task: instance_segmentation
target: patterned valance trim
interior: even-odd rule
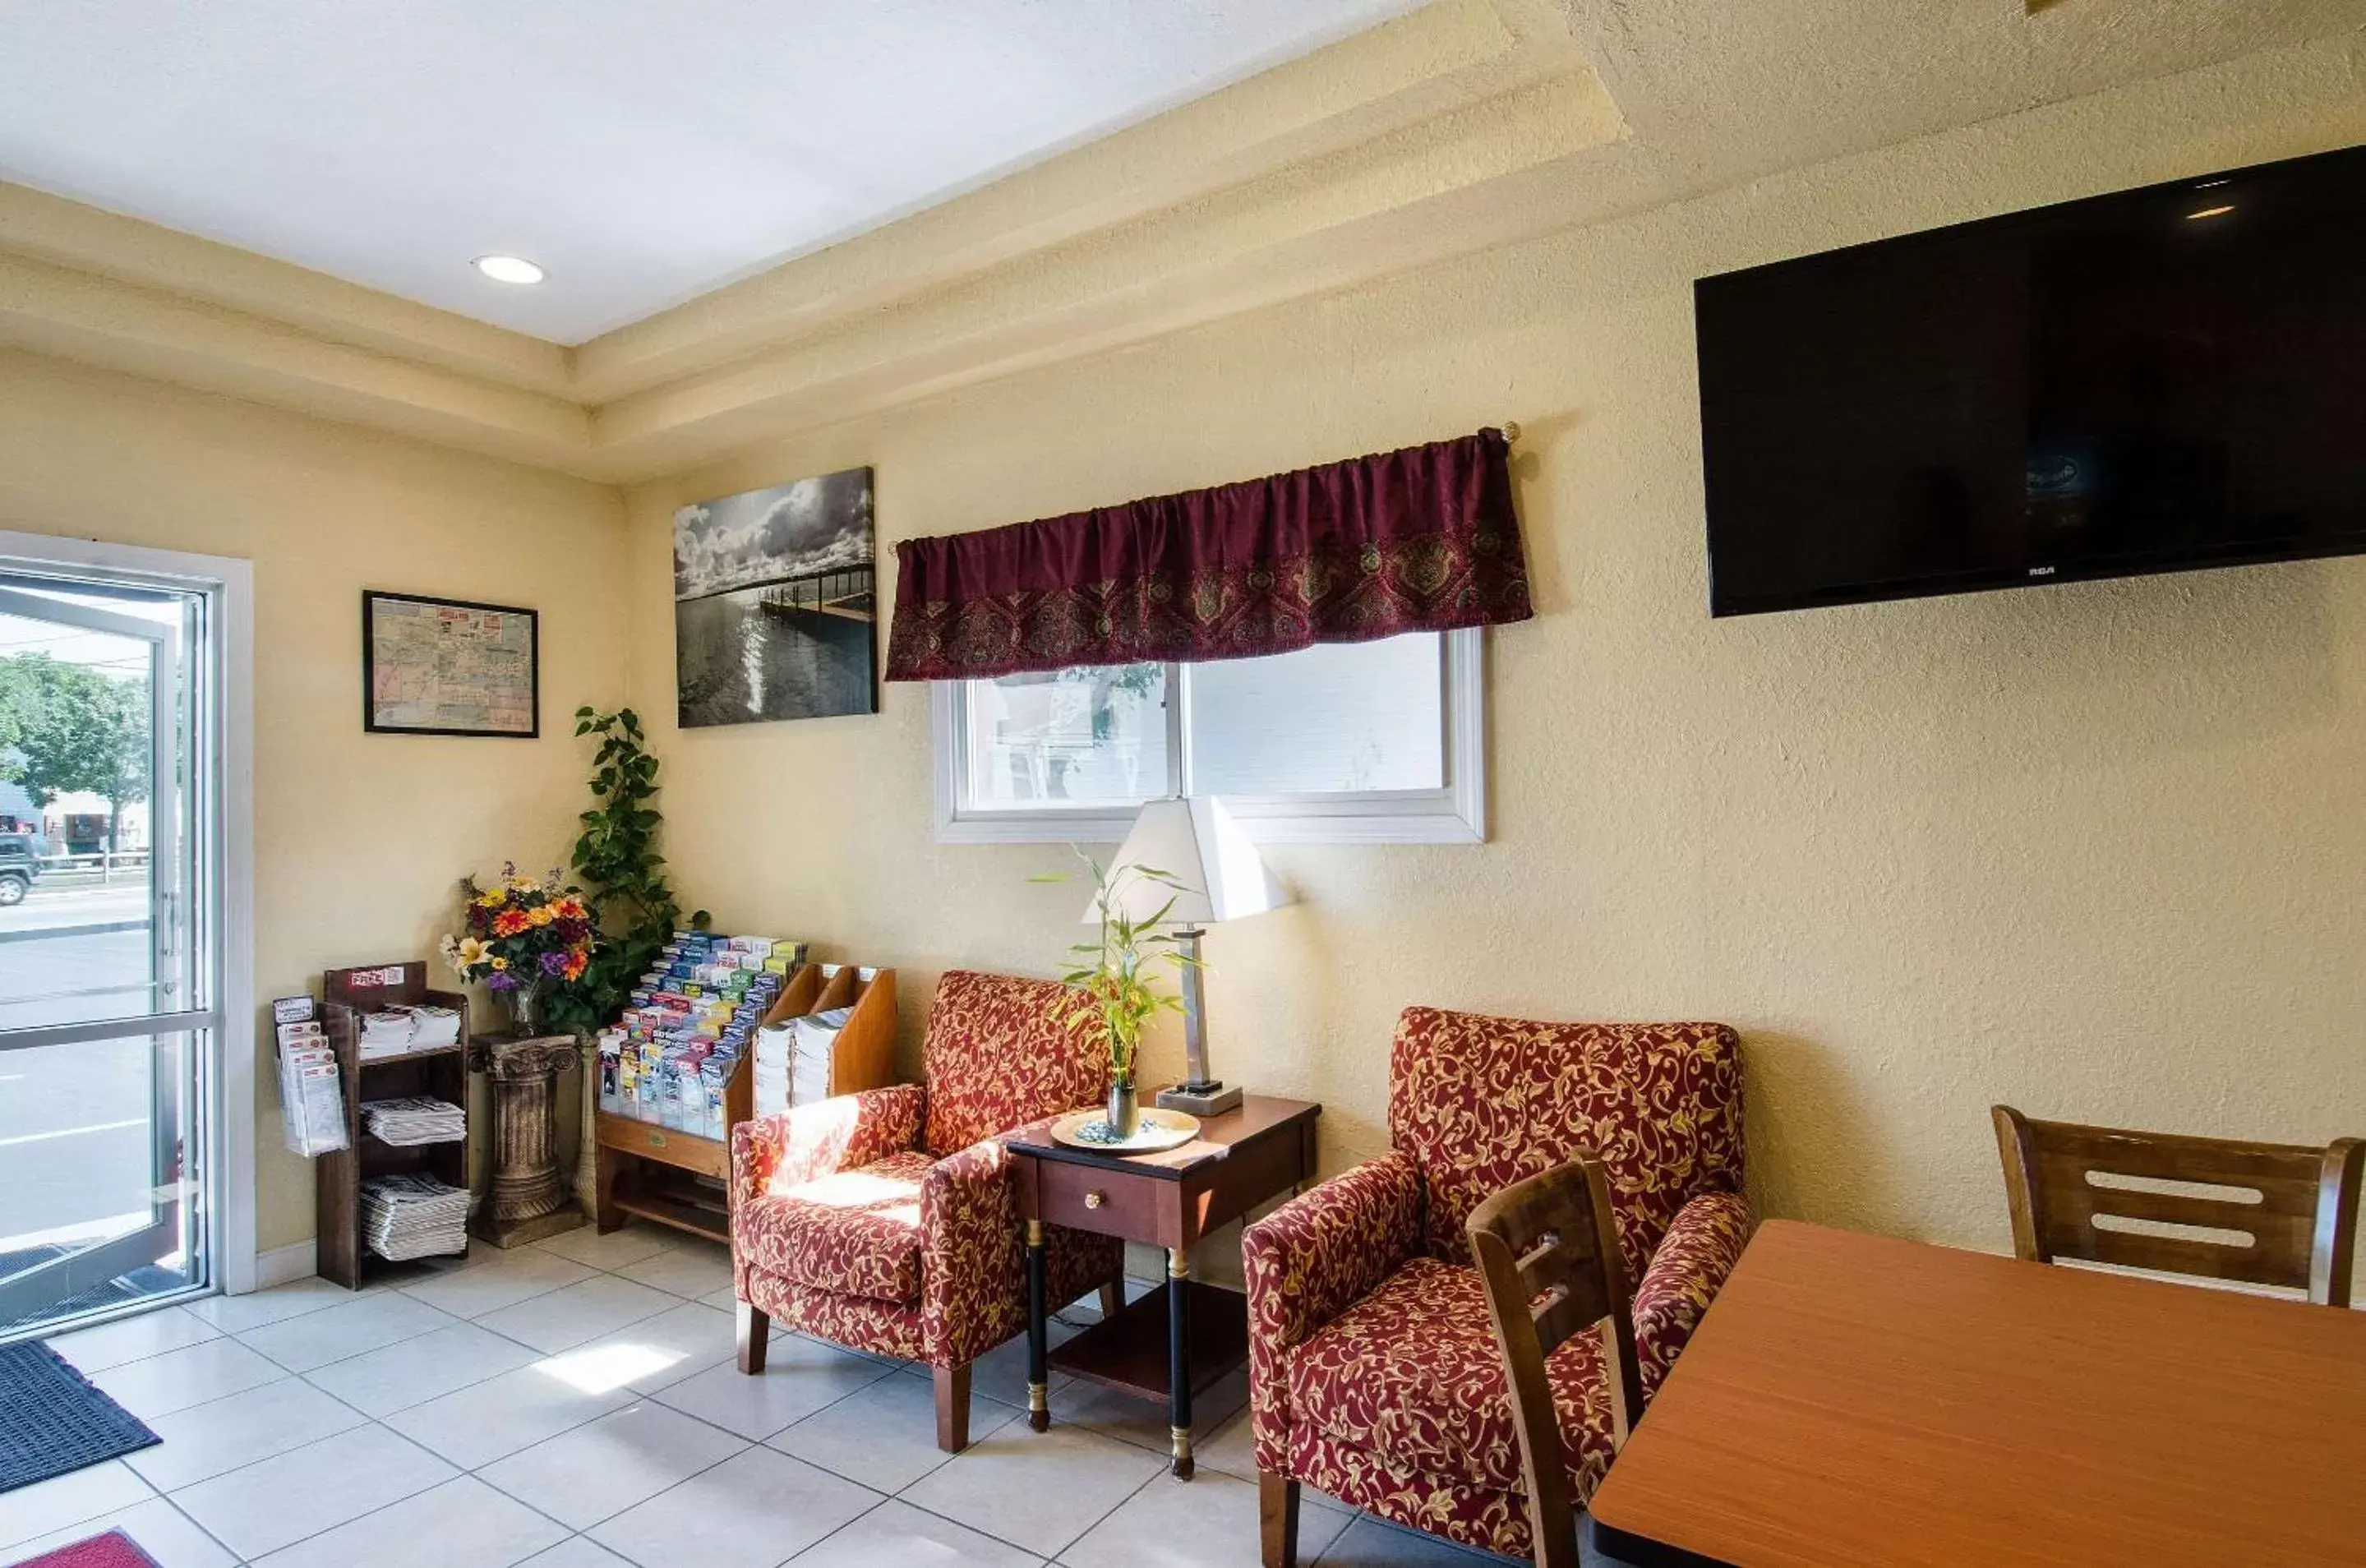
[[[908,540],[898,545],[898,581],[886,675],[891,682],[962,679],[1134,661],[1200,661],[1264,656],[1312,646],[1526,620],[1532,615],[1522,543],[1513,505],[1506,436],[1493,431],[1275,476],[962,535]]]

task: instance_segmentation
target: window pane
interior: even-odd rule
[[[1133,804],[1169,793],[1169,771],[1165,708],[1166,671],[1159,664],[1078,668],[966,682],[970,805],[987,809]]]
[[[0,1030],[130,1017],[204,1005],[195,998],[186,810],[193,594],[0,572]]]
[[[178,1033],[0,1050],[0,1077],[17,1080],[0,1095],[0,1334],[175,1291],[200,1282],[198,1086],[204,1067],[197,1035]]]
[[[1192,793],[1243,795],[1437,789],[1445,785],[1442,639],[1439,634],[1411,634],[1376,642],[1316,647],[1273,657],[1192,665],[1189,723]]]

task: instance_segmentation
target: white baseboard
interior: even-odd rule
[[[317,1249],[314,1240],[306,1241],[258,1253],[255,1258],[255,1290],[265,1290],[309,1277],[316,1273]]]

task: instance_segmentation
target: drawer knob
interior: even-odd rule
[[[1086,1193],[1084,1199],[1085,1206],[1089,1210],[1098,1210],[1105,1206],[1108,1201],[1105,1193],[1098,1190],[1090,1190]]]

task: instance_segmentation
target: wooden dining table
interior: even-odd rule
[[[1762,1225],[1591,1503],[1588,1528],[1600,1552],[1639,1568],[1962,1564],[2141,1565],[2158,1568],[2366,1563],[2366,1313],[2144,1278],[2055,1266],[1778,1220]]]

